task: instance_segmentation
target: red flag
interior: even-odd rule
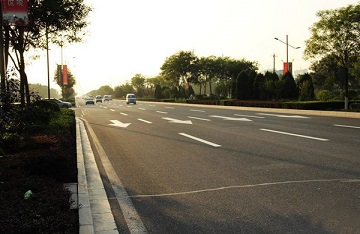
[[[67,65],[63,65],[63,85],[67,85],[68,83],[68,76]]]

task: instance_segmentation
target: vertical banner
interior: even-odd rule
[[[288,69],[291,74],[292,72],[292,62],[289,62],[289,64]]]
[[[61,69],[62,66],[61,65],[57,65],[57,82],[59,85],[62,84],[62,67]]]
[[[283,74],[286,74],[288,71],[288,65],[285,61],[283,64]]]
[[[2,23],[4,25],[26,26],[27,26],[29,22],[27,0],[1,0],[1,4],[3,16]]]
[[[62,75],[63,81],[63,85],[67,85],[68,83],[68,76],[67,65],[63,65],[63,75],[62,73],[63,77]]]

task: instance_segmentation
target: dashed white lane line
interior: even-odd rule
[[[266,117],[256,116],[243,115],[237,114],[233,114],[236,116],[244,117],[253,118],[261,118],[261,119]]]
[[[143,108],[138,108],[139,110],[143,110],[143,111],[147,109]]]
[[[334,124],[334,126],[339,127],[349,128],[360,129],[360,127],[356,126],[342,125]]]
[[[274,130],[266,129],[260,129],[261,131],[265,131],[275,133],[286,135],[288,135],[298,137],[311,139],[321,141],[329,141],[329,139],[320,138],[309,136],[296,134],[285,132],[278,131]]]
[[[212,121],[210,119],[200,118],[196,117],[188,116],[188,118],[193,119],[205,121]]]
[[[119,113],[122,115],[127,116],[129,114],[123,113]]]
[[[164,114],[168,114],[168,112],[156,111],[158,113]]]
[[[113,109],[111,109],[109,110],[115,112],[115,110]]]
[[[190,111],[195,112],[199,112],[204,113],[205,111],[204,110],[190,109]]]
[[[142,119],[138,119],[138,120],[146,123],[151,124],[152,122]]]
[[[194,136],[189,135],[185,133],[178,133],[181,135],[194,140],[198,141],[211,146],[216,147],[221,147],[221,145],[216,144],[205,140]]]
[[[249,188],[267,186],[285,185],[290,184],[295,184],[316,183],[329,183],[333,182],[346,183],[360,183],[360,179],[320,179],[316,180],[310,180],[288,181],[278,182],[262,183],[258,184],[240,185],[229,186],[214,188],[205,189],[189,191],[181,192],[170,193],[158,194],[153,194],[135,195],[129,196],[132,198],[139,198],[154,197],[175,196],[180,195],[195,194],[200,193],[217,191],[230,189],[243,188]]]

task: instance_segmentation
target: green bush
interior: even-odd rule
[[[317,91],[316,94],[316,98],[320,101],[328,101],[333,99],[334,97],[332,92],[327,90],[319,90],[321,91]]]

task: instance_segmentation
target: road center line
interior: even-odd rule
[[[316,140],[323,141],[329,141],[329,139],[320,138],[314,137],[303,135],[296,134],[284,132],[274,130],[266,129],[261,129],[259,130],[264,131],[271,132],[281,134],[293,136],[305,138]]]
[[[205,140],[203,139],[192,136],[185,133],[178,133],[181,135],[197,141],[207,144],[214,147],[221,147],[221,145],[216,144]]]
[[[339,127],[352,128],[356,129],[360,129],[360,127],[354,126],[344,125],[340,125],[334,124],[334,126]]]

